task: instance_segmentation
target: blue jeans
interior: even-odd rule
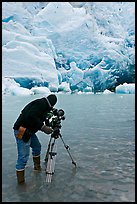
[[[16,165],[16,170],[26,169],[25,168],[25,167],[29,158],[30,150],[30,146],[32,149],[32,154],[33,156],[37,156],[40,155],[41,151],[41,145],[35,133],[31,134],[31,137],[27,143],[26,143],[21,139],[17,138],[16,135],[18,134],[18,130],[14,130],[14,133],[16,140],[17,145],[18,157]]]

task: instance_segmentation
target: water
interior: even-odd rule
[[[62,123],[61,133],[65,142],[70,148],[70,152],[77,164],[77,169],[73,165],[67,151],[63,145],[61,139],[57,139],[57,153],[55,167],[55,174],[53,175],[51,184],[46,182],[46,178],[44,160],[46,151],[50,136],[38,131],[37,134],[42,145],[42,152],[41,156],[43,171],[39,173],[34,172],[31,151],[30,156],[25,172],[26,184],[22,186],[18,186],[16,180],[15,167],[17,156],[16,144],[12,128],[13,124],[22,108],[30,101],[39,97],[43,97],[42,95],[28,96],[23,97],[15,96],[3,96],[2,113],[2,201],[5,202],[86,202],[128,202],[126,201],[135,202],[135,94],[126,94],[122,95],[118,94],[100,95],[63,95],[59,94],[58,99],[57,108],[64,108],[66,115],[66,119]]]

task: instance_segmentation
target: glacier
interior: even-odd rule
[[[42,93],[49,93],[53,92],[58,93],[85,93],[89,94],[98,93],[135,93],[135,2],[2,2],[2,94],[23,95],[28,95]]]

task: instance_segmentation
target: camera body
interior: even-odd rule
[[[55,130],[54,131],[52,134],[53,137],[58,138],[58,134],[60,133],[61,125],[61,120],[65,120],[65,115],[64,115],[65,113],[63,109],[58,109],[60,110],[53,108],[51,111],[46,114],[45,120],[45,124]]]

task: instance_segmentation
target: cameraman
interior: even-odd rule
[[[53,133],[53,129],[44,124],[45,117],[46,113],[50,111],[56,103],[57,99],[56,95],[52,94],[51,93],[48,97],[44,97],[33,101],[26,105],[23,110],[22,110],[13,127],[17,145],[18,157],[16,165],[16,169],[17,181],[19,184],[25,182],[24,173],[25,175],[25,167],[29,158],[30,148],[31,147],[32,148],[32,152],[34,165],[34,170],[38,170],[39,171],[41,170],[40,161],[41,145],[35,133],[40,130],[47,134],[49,134]]]

